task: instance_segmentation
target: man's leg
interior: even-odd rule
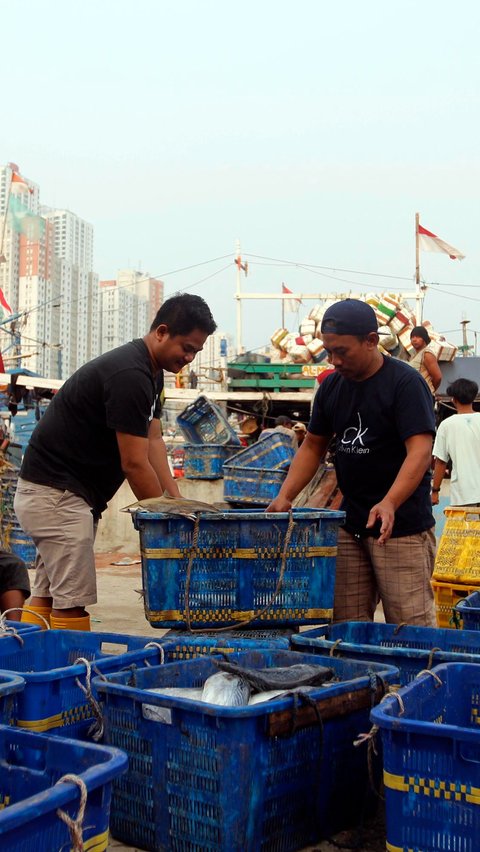
[[[368,556],[363,547],[363,540],[358,540],[340,527],[338,538],[338,550],[336,564],[336,573],[334,615],[334,622],[349,621],[373,621],[375,611],[378,599],[373,569]]]
[[[19,480],[14,507],[22,527],[32,538],[38,551],[45,573],[35,580],[32,602],[35,606],[39,602],[47,600],[46,590],[52,603],[51,626],[58,629],[89,629],[89,616],[84,607],[96,602],[96,582],[93,546],[95,534],[94,520],[89,506],[83,499],[73,493]]]
[[[432,529],[415,535],[389,539],[384,546],[378,546],[375,539],[367,539],[369,550],[384,611],[386,622],[396,624],[402,623],[436,627],[436,617],[433,592],[431,584],[435,555],[435,535]]]

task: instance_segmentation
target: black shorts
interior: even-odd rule
[[[23,560],[11,553],[0,551],[0,594],[7,591],[16,590],[20,590],[24,592],[26,598],[30,596],[30,583],[27,569]]]

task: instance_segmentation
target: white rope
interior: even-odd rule
[[[78,776],[74,774],[66,774],[59,779],[57,783],[72,783],[77,785],[80,790],[80,803],[76,819],[72,818],[64,811],[59,808],[56,812],[58,817],[67,825],[73,846],[73,852],[84,852],[83,833],[83,823],[88,794],[85,782]]]

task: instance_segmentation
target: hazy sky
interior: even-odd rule
[[[206,297],[222,330],[235,332],[235,243],[238,238],[251,270],[242,287],[257,292],[280,292],[282,280],[296,292],[391,290],[412,289],[414,270],[414,215],[419,210],[421,224],[466,253],[462,263],[429,252],[421,255],[421,274],[430,285],[423,314],[441,331],[457,330],[464,314],[480,330],[479,22],[479,0],[347,0],[343,2],[264,0],[135,0],[25,0],[21,3],[0,0],[2,108],[0,162],[16,161],[23,174],[40,184],[42,204],[69,208],[95,227],[95,268],[101,278],[113,278],[119,268],[132,266],[164,277],[167,296],[185,287]],[[247,302],[244,309],[244,343],[249,349],[263,345],[280,323],[280,302]],[[212,260],[203,266],[170,276],[165,273]],[[317,266],[307,271],[292,263]],[[447,336],[460,343],[459,331]],[[296,316],[286,314],[291,328]],[[299,318],[314,304],[308,301]]]

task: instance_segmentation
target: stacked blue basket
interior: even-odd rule
[[[336,659],[330,662],[338,681],[309,691],[310,705],[304,706],[300,696],[281,698],[252,706],[224,707],[161,694],[161,686],[198,687],[217,669],[211,656],[106,676],[94,682],[103,703],[107,741],[129,753],[129,772],[114,785],[111,824],[112,834],[125,843],[148,850],[175,849],[217,852],[259,852],[263,849],[280,849],[284,852],[304,847],[359,819],[364,802],[358,791],[364,791],[368,782],[367,751],[352,744],[360,731],[367,730],[370,707],[383,696],[383,685],[397,681],[399,672],[392,667]],[[265,650],[231,655],[230,659],[250,668],[286,666],[311,661],[311,656],[288,651]]]
[[[184,459],[184,474],[186,479],[216,479],[223,478],[223,465],[232,456],[238,452],[238,445],[226,444],[189,444],[184,445],[185,456]]]
[[[287,434],[279,432],[271,432],[244,450],[231,457],[224,465],[224,499],[228,502],[241,505],[266,506],[276,497],[286,477],[289,466],[294,456],[294,451],[291,439]]]
[[[141,511],[134,515],[134,524],[140,535],[145,612],[147,620],[155,627],[185,629],[241,626],[253,628],[289,626],[327,622],[332,620],[338,528],[345,513],[326,509],[294,509],[291,518],[288,513],[267,514],[262,511],[234,510],[216,514],[198,513],[196,522],[185,516]]]
[[[292,636],[292,645],[296,650],[330,657],[334,655],[363,661],[369,660],[397,667],[400,673],[400,682],[403,686],[414,679],[420,671],[444,662],[480,662],[480,633],[466,630],[453,630],[446,628],[431,628],[412,625],[399,625],[370,622],[347,622],[333,624]]]
[[[188,405],[177,417],[177,422],[186,440],[193,444],[228,444],[241,445],[240,439],[235,431],[230,425],[221,408],[201,394],[196,400]]]
[[[24,689],[16,695],[10,719],[13,724],[31,731],[55,733],[80,738],[87,736],[87,731],[95,720],[95,715],[92,701],[88,694],[88,681],[93,672],[104,673],[118,671],[131,665],[157,664],[161,658],[161,648],[145,646],[150,642],[148,638],[118,634],[57,630],[22,632],[20,643],[17,637],[8,635],[0,639],[0,669],[20,673],[24,680]],[[87,662],[76,662],[80,658]],[[90,663],[93,671],[89,671]]]
[[[480,630],[480,592],[477,591],[470,594],[461,600],[454,606],[454,610],[457,615],[463,622],[463,627],[467,630]]]
[[[6,469],[1,473],[0,480],[1,506],[1,520],[2,548],[23,559],[28,568],[34,568],[36,549],[31,537],[23,531],[14,512],[13,504],[18,478],[18,469]]]
[[[380,728],[383,746],[387,850],[420,850],[424,852],[446,852],[452,850],[475,852],[479,849],[480,827],[480,668],[478,664],[449,663],[435,667],[431,672],[421,674],[411,683],[376,707],[371,714],[372,722]]]

